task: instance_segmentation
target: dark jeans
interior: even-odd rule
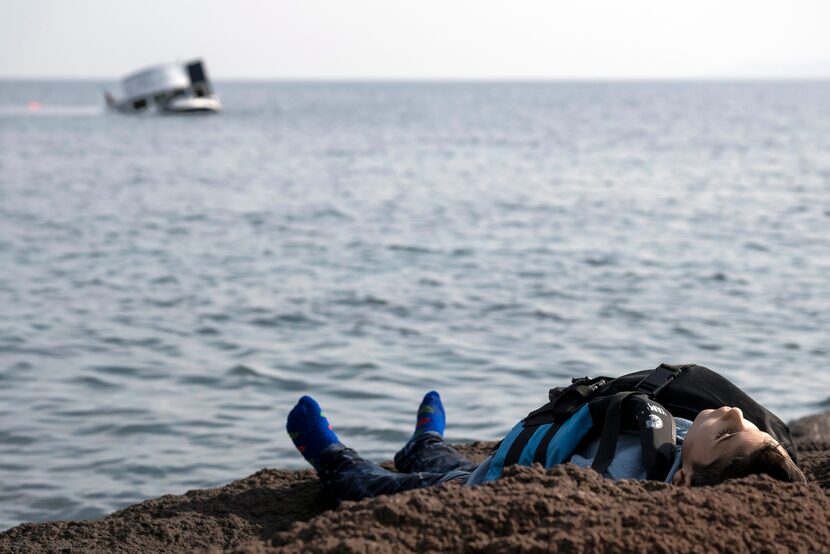
[[[424,433],[408,442],[395,456],[394,461],[397,472],[387,470],[360,457],[357,452],[340,444],[333,445],[324,450],[320,457],[317,471],[325,494],[337,500],[355,500],[430,486],[454,480],[466,480],[477,466],[451,447],[436,433]]]

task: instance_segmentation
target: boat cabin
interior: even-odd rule
[[[109,92],[105,93],[107,104],[111,109],[124,113],[136,113],[154,109],[162,113],[217,112],[221,110],[221,104],[212,87],[201,60],[195,60],[188,63],[170,63],[147,68],[129,75],[121,81],[125,96],[121,99],[115,99]]]

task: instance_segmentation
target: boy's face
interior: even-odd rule
[[[682,466],[673,477],[672,484],[689,486],[691,479],[693,465],[707,465],[721,458],[731,458],[748,454],[768,443],[776,445],[783,454],[789,458],[786,452],[769,434],[759,430],[756,425],[744,418],[740,409],[725,406],[714,410],[704,410],[698,414],[688,432],[682,446]]]

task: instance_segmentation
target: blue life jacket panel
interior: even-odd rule
[[[575,451],[577,446],[594,426],[589,406],[585,404],[578,411],[559,427],[551,439],[545,452],[544,467],[549,468],[567,461]],[[519,435],[525,430],[524,421],[520,421],[503,440],[493,457],[490,468],[484,479],[484,483],[500,478],[504,468],[507,456]],[[548,423],[537,427],[527,444],[523,447],[516,463],[520,465],[533,465],[536,451],[544,437],[556,423]]]

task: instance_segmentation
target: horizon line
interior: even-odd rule
[[[751,76],[713,76],[646,76],[548,77],[544,76],[510,77],[483,76],[469,77],[454,77],[438,76],[422,77],[390,76],[386,77],[372,76],[354,76],[344,77],[322,76],[279,76],[275,77],[247,76],[217,77],[211,78],[215,82],[311,82],[352,83],[365,82],[387,83],[402,82],[445,83],[451,82],[466,83],[494,83],[498,82],[513,83],[542,83],[565,82],[579,83],[598,82],[763,82],[775,81],[790,82],[823,81],[830,80],[830,75],[784,76],[767,75]],[[0,81],[121,81],[124,77],[40,75],[36,76],[0,75]]]

